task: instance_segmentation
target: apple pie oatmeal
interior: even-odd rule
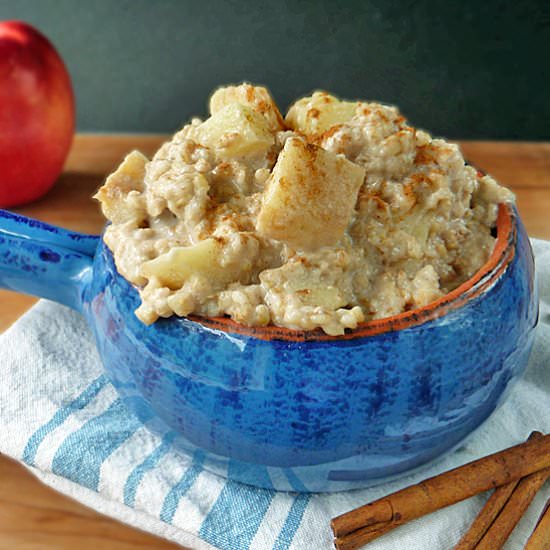
[[[103,237],[113,254],[118,271],[138,289],[142,303],[135,313],[146,324],[171,315],[228,316],[240,323],[253,326],[274,325],[307,331],[318,327],[336,336],[364,321],[386,317],[429,304],[471,277],[487,260],[493,248],[498,203],[513,201],[512,193],[466,164],[458,146],[411,127],[395,107],[364,101],[342,101],[321,91],[293,103],[284,119],[266,88],[245,84],[217,89],[210,101],[210,118],[192,120],[159,149],[151,160],[136,151],[129,154],[96,194],[110,223]]]

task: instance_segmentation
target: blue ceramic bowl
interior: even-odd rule
[[[0,286],[56,300],[82,312],[93,331],[106,371],[130,410],[158,431],[174,430],[174,445],[185,453],[202,452],[207,468],[238,481],[269,488],[308,491],[330,491],[367,486],[422,465],[456,446],[491,414],[526,366],[538,315],[532,251],[521,221],[513,207],[500,205],[497,244],[489,261],[472,279],[448,295],[424,308],[379,321],[366,323],[342,337],[330,337],[319,331],[303,332],[274,327],[248,328],[226,319],[170,318],[145,327],[133,314],[140,301],[136,289],[117,273],[111,254],[99,238],[69,232],[0,210]]]

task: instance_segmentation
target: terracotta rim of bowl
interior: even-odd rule
[[[460,307],[492,286],[506,269],[514,257],[515,253],[516,227],[516,216],[510,204],[500,204],[497,219],[497,241],[490,257],[474,276],[449,293],[424,307],[404,312],[394,316],[360,323],[356,329],[347,331],[343,336],[329,336],[320,328],[309,331],[292,329],[272,325],[261,327],[249,327],[238,323],[229,318],[221,317],[208,318],[191,315],[187,318],[213,330],[253,337],[262,340],[279,340],[295,342],[313,342],[352,340],[387,332],[405,329],[445,315],[450,311]]]

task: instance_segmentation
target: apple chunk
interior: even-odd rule
[[[335,245],[341,238],[352,216],[359,189],[364,179],[365,169],[345,159],[312,144],[308,144],[299,138],[290,138],[286,142],[270,177],[256,225],[258,232],[265,237],[283,241],[297,249],[313,250],[323,246]]]
[[[229,104],[236,103],[247,106],[265,117],[269,125],[271,131],[275,132],[284,129],[284,124],[282,116],[275,102],[266,88],[243,83],[237,86],[228,86],[220,88],[214,92],[210,99],[209,107],[211,114],[215,114]]]
[[[274,137],[269,128],[267,120],[260,114],[249,107],[236,103],[230,103],[201,124],[198,129],[200,143],[218,151],[221,156],[227,158],[237,158],[265,154],[274,145]]]
[[[318,136],[325,132],[334,126],[348,122],[355,116],[357,108],[360,104],[360,102],[342,101],[327,93],[316,91],[312,96],[303,98],[295,102],[290,108],[286,116],[285,121],[289,127],[306,135],[311,137]]]
[[[232,270],[222,267],[220,261],[223,248],[219,241],[213,238],[208,238],[192,246],[178,246],[154,259],[144,263],[141,269],[141,274],[149,279],[156,277],[160,283],[174,290],[179,288],[193,275],[204,275],[213,283],[225,283],[231,280],[236,274]]]
[[[145,170],[148,160],[145,156],[138,151],[131,151],[124,159],[116,171],[107,178],[105,184],[99,189],[94,198],[100,201],[102,210],[107,219],[115,223],[124,223],[130,221],[139,221],[144,218],[146,214],[144,205],[139,199],[139,195],[142,191],[145,174]]]

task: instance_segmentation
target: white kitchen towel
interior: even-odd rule
[[[515,386],[503,406],[458,450],[419,472],[374,488],[333,494],[297,494],[258,489],[223,479],[204,470],[198,457],[190,459],[173,451],[170,436],[161,437],[154,435],[125,409],[104,374],[89,330],[79,314],[61,306],[43,300],[0,337],[0,451],[26,464],[45,483],[99,511],[193,549],[246,550],[323,550],[332,548],[330,518],[424,478],[523,441],[533,429],[550,433],[550,242],[534,241],[541,298],[541,319],[530,364],[525,375]],[[400,527],[370,544],[368,549],[445,550],[453,547],[479,510],[488,495],[480,495]],[[522,548],[550,492],[548,483],[539,493],[507,544],[508,550]]]

